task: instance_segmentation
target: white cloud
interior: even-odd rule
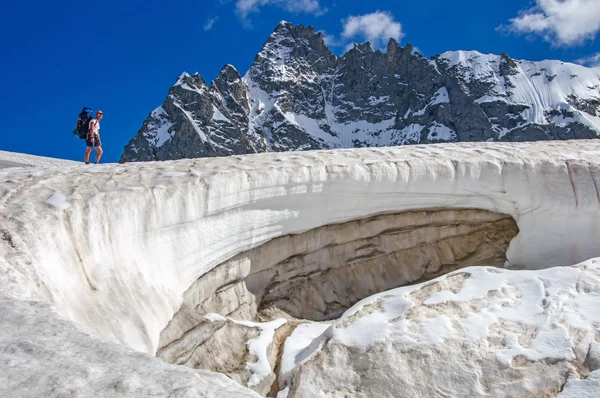
[[[355,44],[356,43],[352,42],[347,44],[346,45],[344,49],[344,52],[347,52],[354,48]]]
[[[399,41],[404,36],[401,24],[395,20],[391,14],[386,12],[377,11],[373,13],[360,16],[351,16],[343,20],[344,25],[344,29],[342,33],[342,38],[347,39],[356,39],[369,41],[374,49],[384,48],[391,37]]]
[[[214,17],[216,18],[212,18],[208,19],[208,20],[203,27],[204,31],[208,31],[212,29],[214,24],[218,18],[219,17]]]
[[[329,47],[333,47],[341,45],[340,44],[337,38],[333,35],[326,33],[328,32],[322,31],[321,31],[325,45]]]
[[[577,60],[575,62],[582,65],[590,67],[600,67],[600,52],[597,53]]]
[[[521,12],[519,16],[510,20],[509,30],[519,33],[529,33],[542,36],[547,41],[558,46],[572,46],[581,44],[587,40],[593,39],[600,30],[600,0],[535,0],[536,6],[530,9]]]
[[[301,13],[309,13],[317,15],[323,14],[326,10],[322,8],[318,0],[236,0],[236,10],[242,18],[246,18],[251,13],[258,12],[260,8],[266,5],[273,5],[284,9],[290,12]]]

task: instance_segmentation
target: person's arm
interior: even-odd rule
[[[88,134],[90,142],[94,142],[95,140],[94,128],[95,122],[94,124],[95,120],[93,118],[91,121],[90,119],[89,125]]]
[[[95,138],[96,138],[98,143],[101,144],[100,135],[100,131],[99,133],[100,128],[98,124],[99,122],[100,121],[96,120],[95,127],[96,127],[95,134]]]

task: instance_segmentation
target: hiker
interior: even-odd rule
[[[95,164],[99,163],[99,161],[103,153],[101,146],[99,131],[100,127],[100,120],[102,119],[103,113],[101,110],[97,110],[95,119],[89,120],[89,129],[86,141],[87,146],[84,159],[85,160],[85,164],[89,164],[89,159],[93,147],[97,153],[95,159]]]

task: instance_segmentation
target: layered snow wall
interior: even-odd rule
[[[85,166],[56,165],[44,167],[2,169],[0,264],[0,290],[7,302],[38,301],[52,305],[62,315],[98,338],[153,355],[158,347],[160,334],[181,306],[183,293],[202,275],[232,257],[280,236],[301,233],[323,226],[377,215],[415,210],[480,209],[512,216],[520,232],[511,242],[506,256],[512,266],[533,269],[572,264],[600,255],[597,243],[600,233],[598,224],[600,144],[596,141],[505,144],[484,143],[265,154],[214,159],[201,159],[142,164]]]

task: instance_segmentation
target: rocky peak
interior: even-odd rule
[[[221,92],[226,92],[231,90],[231,85],[239,86],[243,86],[242,78],[238,71],[231,65],[227,64],[222,69],[217,77],[213,80],[211,85],[216,88]]]
[[[227,64],[222,69],[218,76],[212,81],[212,88],[216,91],[215,95],[221,104],[225,109],[224,111],[229,113],[239,121],[243,121],[245,117],[240,120],[240,116],[246,115],[249,111],[248,96],[248,91],[238,71],[231,65]]]
[[[309,40],[316,36],[320,36],[315,31],[314,27],[309,25],[308,28],[301,24],[295,26],[291,23],[283,21],[274,29],[267,42],[272,41],[277,41],[284,37],[288,37],[295,40],[300,39],[305,39]]]
[[[357,56],[356,55],[362,56],[370,54],[374,52],[370,43],[368,41],[364,43],[354,43],[353,48],[348,51],[345,55]]]
[[[295,26],[287,22],[282,22],[276,28],[265,43],[262,49],[255,59],[255,63],[266,60],[272,62],[278,63],[303,59],[309,62],[314,62],[323,57],[331,62],[335,60],[335,56],[326,46],[321,32],[316,33],[314,27],[310,26],[299,25]]]
[[[394,60],[396,56],[396,54],[400,46],[395,39],[391,38],[389,39],[386,49],[386,54],[389,61]]]
[[[189,86],[196,89],[203,89],[207,87],[207,85],[203,78],[197,73],[190,75],[184,71],[178,78],[174,86],[188,85]]]
[[[295,26],[286,22],[282,22],[276,28],[265,43],[255,59],[247,74],[247,84],[253,82],[265,91],[269,92],[285,90],[288,84],[313,84],[319,76],[330,73],[335,66],[337,57],[326,47],[321,33],[317,33],[312,26],[299,25]],[[292,103],[292,98],[288,97],[288,105]]]
[[[197,73],[190,75],[184,71],[178,78],[176,82],[169,91],[169,97],[174,98],[180,98],[183,104],[193,101],[193,98],[199,95],[201,96],[210,89],[204,79]]]
[[[416,61],[420,61],[424,60],[423,56],[418,58],[414,56],[413,51],[414,51],[413,46],[408,42],[405,47],[403,47],[397,43],[394,39],[390,39],[387,46],[385,56],[392,69],[396,70],[399,74],[403,70],[405,71],[408,65]],[[423,67],[427,67],[424,64]]]
[[[500,64],[499,66],[500,76],[509,76],[518,74],[518,63],[506,53],[504,51],[500,56]]]
[[[231,82],[236,80],[241,79],[241,76],[237,70],[234,66],[230,64],[225,64],[227,65],[224,65],[219,74],[215,80],[222,80]]]

